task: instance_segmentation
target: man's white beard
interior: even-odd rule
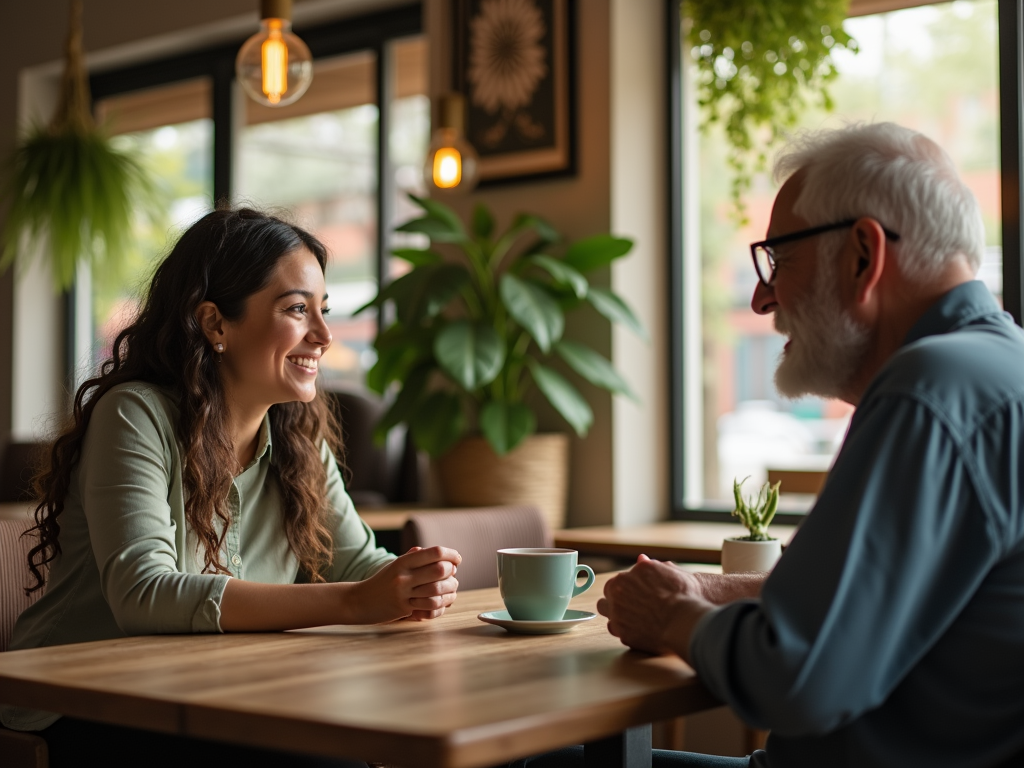
[[[789,336],[791,341],[788,349],[783,351],[774,378],[777,389],[785,397],[794,399],[806,395],[816,395],[827,398],[840,397],[866,356],[870,340],[868,329],[858,325],[840,306],[834,271],[827,268],[819,272],[812,296],[805,302],[806,309],[792,311],[788,314],[776,309],[774,313],[774,323],[776,330]]]

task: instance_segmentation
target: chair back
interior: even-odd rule
[[[15,622],[20,614],[41,596],[42,589],[26,595],[24,589],[33,582],[27,563],[28,551],[38,542],[35,537],[21,535],[34,523],[28,519],[7,520],[0,518],[0,653],[7,650]]]
[[[440,545],[457,549],[464,558],[456,576],[462,589],[477,589],[497,586],[496,550],[506,548],[533,547],[553,547],[552,535],[540,510],[533,506],[496,507],[422,512],[410,514],[401,534],[401,552],[407,551],[412,546],[428,547]]]
[[[35,442],[6,442],[0,446],[0,503],[12,503],[32,501],[35,497],[32,483],[36,472],[46,459],[47,444]]]
[[[400,503],[414,503],[420,499],[423,472],[419,455],[405,427],[400,425],[390,431],[383,445],[378,445],[373,436],[375,425],[388,409],[384,401],[370,393],[347,391],[333,391],[326,394],[341,422],[345,455],[341,464],[347,492],[358,508]]]

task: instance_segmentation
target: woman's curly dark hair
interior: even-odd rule
[[[185,495],[185,517],[205,558],[205,573],[228,573],[219,556],[230,519],[227,501],[236,463],[232,444],[227,433],[225,396],[214,353],[200,328],[195,312],[201,302],[212,301],[229,321],[243,316],[248,297],[267,286],[280,259],[300,248],[308,249],[325,270],[327,257],[326,247],[309,233],[280,219],[249,209],[213,211],[190,227],[155,271],[145,302],[132,324],[117,334],[110,359],[103,363],[99,375],[86,381],[77,391],[69,424],[51,446],[49,466],[36,477],[37,504],[33,529],[40,539],[27,558],[36,583],[28,592],[43,587],[45,566],[61,552],[59,519],[95,405],[111,388],[128,381],[144,381],[171,391],[179,407],[177,435],[183,458],[182,476]],[[324,439],[340,457],[341,433],[336,415],[319,392],[311,403],[293,402],[272,405],[269,414],[274,443],[273,464],[280,486],[286,536],[304,574],[312,581],[322,581],[333,552],[325,490],[326,475],[320,452]],[[221,522],[219,535],[214,519]]]

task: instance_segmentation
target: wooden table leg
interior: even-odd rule
[[[612,737],[585,744],[584,748],[585,768],[652,768],[652,725],[634,727]]]

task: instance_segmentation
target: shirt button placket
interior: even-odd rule
[[[237,487],[233,482],[230,495],[231,515],[231,523],[226,541],[233,573],[236,578],[242,578],[242,559],[240,553],[240,512],[241,502],[240,493]]]

